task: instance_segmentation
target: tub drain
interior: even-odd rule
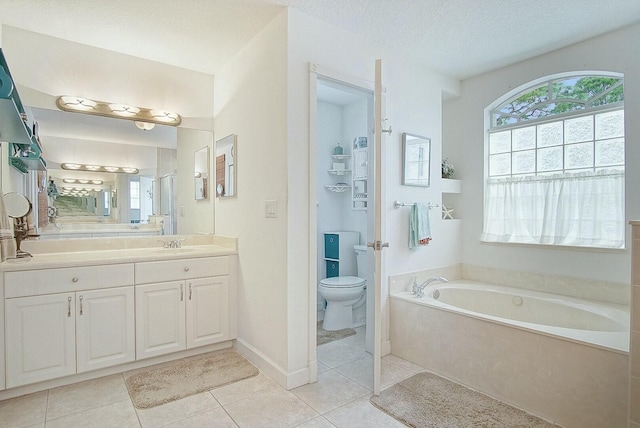
[[[523,302],[523,299],[519,296],[514,296],[512,299],[513,304],[517,306],[521,306]]]
[[[440,293],[438,289],[435,289],[433,292],[433,298],[437,300],[440,296]]]

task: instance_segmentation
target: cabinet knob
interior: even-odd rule
[[[190,268],[189,270],[189,267],[185,267],[184,270],[185,272],[189,272]]]
[[[73,283],[77,283],[79,280],[79,278],[77,277],[73,277],[72,280]]]

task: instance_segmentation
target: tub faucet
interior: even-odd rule
[[[445,283],[449,281],[445,278],[440,276],[438,277],[431,277],[426,280],[421,284],[417,286],[417,282],[414,277],[413,290],[413,292],[415,297],[420,298],[424,297],[424,289],[430,284],[435,281],[439,281]]]

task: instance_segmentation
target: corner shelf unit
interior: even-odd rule
[[[326,171],[331,175],[338,176],[342,177],[351,173],[348,162],[352,155],[345,154],[339,155],[333,154],[329,156],[331,156],[332,162],[332,168]],[[336,193],[343,193],[351,189],[351,186],[347,183],[340,182],[330,185],[325,185],[325,188],[330,191]]]
[[[25,121],[26,116],[24,107],[15,88],[7,63],[1,48],[0,49],[0,141],[9,143],[9,164],[24,174],[29,170],[46,170],[46,163],[42,157],[42,148],[37,138]]]
[[[368,205],[368,152],[366,147],[362,148],[354,148],[352,154],[330,155],[332,160],[332,168],[326,171],[331,175],[342,177],[351,175],[350,179],[333,184],[323,186],[329,191],[339,193],[344,193],[351,190],[351,206],[353,210],[366,210]]]

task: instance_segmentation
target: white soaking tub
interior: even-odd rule
[[[392,293],[390,301],[390,336],[392,353],[420,365],[437,374],[449,378],[566,427],[593,428],[625,426],[627,417],[629,310],[626,306],[599,302],[465,280],[454,280],[446,284],[435,282],[428,287],[423,298],[416,298],[411,291]]]

